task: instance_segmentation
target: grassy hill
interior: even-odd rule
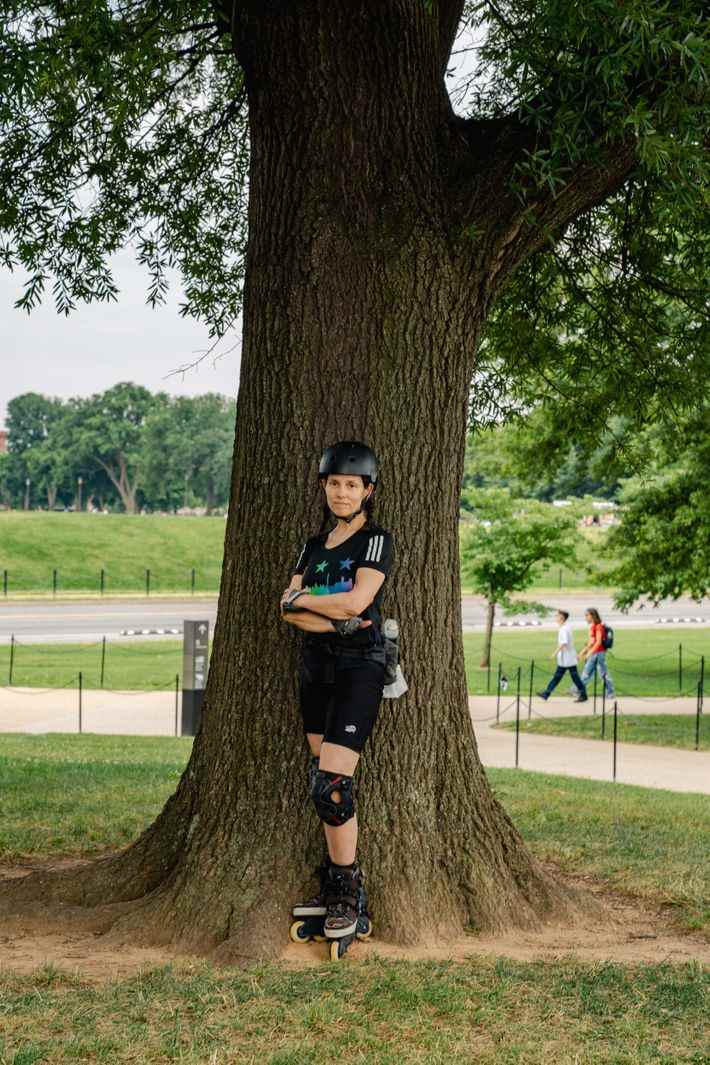
[[[53,570],[57,569],[57,593],[100,593],[102,568],[105,594],[146,592],[146,570],[150,570],[150,591],[154,594],[191,592],[193,567],[195,571],[195,592],[217,592],[222,564],[225,521],[223,517],[187,517],[147,515],[52,513],[11,511],[0,513],[0,597],[3,593],[3,571],[7,571],[8,594],[53,595]],[[587,534],[577,567],[541,567],[530,593],[601,588],[601,583],[594,585],[584,567],[593,561],[599,564],[600,549],[605,532],[595,530]],[[611,565],[609,560],[602,560],[600,568]],[[463,593],[471,592],[464,584]]]
[[[215,592],[218,588],[222,562],[225,525],[224,517],[196,517],[4,512],[0,514],[0,595],[2,591],[3,570],[8,572],[8,593],[52,593],[54,568],[58,571],[58,592],[99,592],[100,572],[103,567],[105,593],[145,592],[146,570],[150,570],[150,593],[190,591],[195,568],[195,592]]]

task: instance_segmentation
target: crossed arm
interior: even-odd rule
[[[333,632],[334,628],[330,619],[343,620],[359,616],[373,600],[385,578],[379,571],[367,568],[360,568],[357,572],[353,589],[348,592],[314,596],[304,595],[298,599],[298,605],[303,608],[303,612],[284,614],[281,608],[281,619],[305,631],[316,632]],[[302,576],[296,573],[281,598],[281,605],[289,593],[302,587]]]

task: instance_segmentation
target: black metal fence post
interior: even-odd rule
[[[528,721],[531,717],[534,678],[535,662],[532,658],[530,668],[529,692],[528,713]]]
[[[101,667],[100,674],[100,688],[103,689],[104,685],[105,667],[106,645],[106,639],[105,634],[102,639]]]
[[[703,714],[704,704],[704,684],[705,662],[705,656],[701,655],[700,676],[700,713]]]
[[[191,595],[195,595],[195,585],[196,573],[195,568],[191,568]]]
[[[604,739],[605,737],[605,731],[606,701],[606,685],[604,685],[602,696],[602,709],[601,732],[601,738]]]
[[[559,572],[559,587],[561,590],[562,586],[562,570],[560,567]]]
[[[614,702],[613,739],[613,781],[616,782],[617,770],[617,749],[618,727],[618,703],[616,699]]]
[[[100,595],[104,595],[105,583],[105,572],[104,568],[101,568],[100,573]]]
[[[701,705],[701,687],[699,682],[697,691],[696,706],[695,737],[695,750],[699,751],[700,727]]]
[[[682,647],[682,643],[679,643],[678,650],[678,680],[679,692],[682,692],[683,686],[683,670]]]
[[[53,597],[56,597],[57,590],[58,576],[58,572],[55,567],[52,572],[53,574],[52,579]]]
[[[496,715],[496,722],[499,723],[500,711],[501,683],[502,669],[502,664],[499,660],[497,675],[497,692]]]
[[[521,667],[519,666],[517,670],[516,701],[516,727],[515,756],[515,767],[518,768],[519,762],[519,746],[520,724],[520,695],[521,673]]]
[[[179,674],[175,674],[175,736],[179,736]]]
[[[490,694],[491,665],[490,655],[489,654],[487,665],[487,673],[486,686],[487,694]]]
[[[10,651],[9,672],[8,686],[12,686],[13,678],[14,659],[15,645],[15,638],[14,633],[11,637]]]
[[[8,570],[4,568],[3,575],[3,592],[5,599],[8,594]]]
[[[82,717],[82,699],[83,677],[81,670],[78,675],[78,690],[79,702],[78,706],[79,714],[79,733],[82,733],[83,728]]]
[[[150,569],[146,569],[145,573],[146,575],[146,596],[150,596],[150,576],[151,572]]]
[[[597,687],[598,667],[598,663],[595,662],[594,680],[593,689],[593,712],[596,716],[597,710]]]

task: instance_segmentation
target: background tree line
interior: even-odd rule
[[[208,513],[227,506],[234,431],[235,402],[212,392],[198,397],[172,397],[164,393],[153,394],[139,385],[122,382],[104,392],[65,401],[30,392],[13,398],[7,405],[8,452],[0,455],[0,502],[7,507],[22,508],[27,500],[33,508],[80,507],[84,509],[96,507],[135,513],[141,509],[174,511],[181,507],[204,507]]]

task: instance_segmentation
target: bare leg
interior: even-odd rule
[[[323,734],[313,734],[307,733],[306,736],[310,748],[311,754],[315,757],[319,757],[323,740]]]

